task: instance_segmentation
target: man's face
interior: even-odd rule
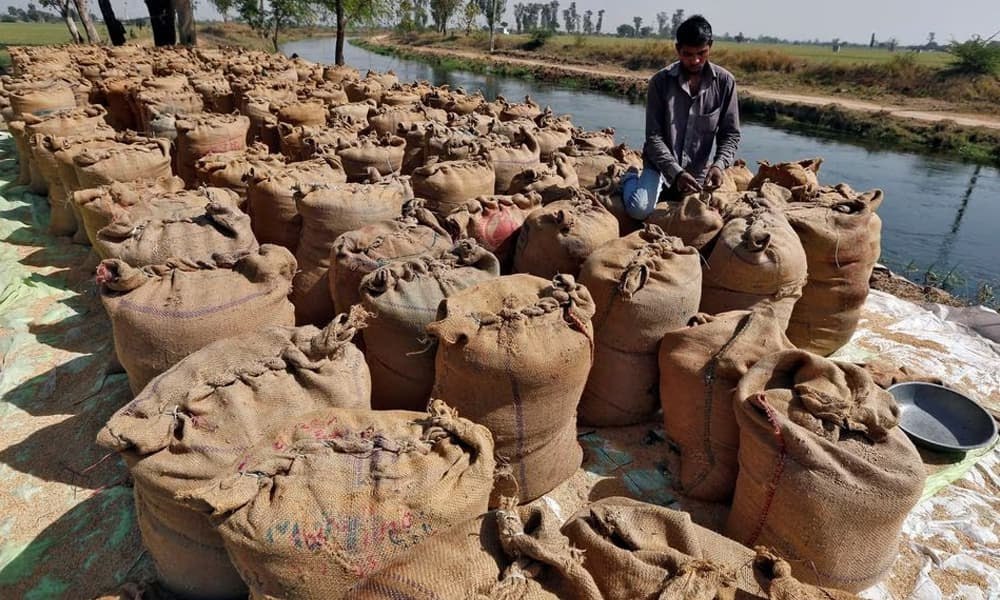
[[[684,71],[688,74],[699,74],[709,58],[711,48],[711,44],[707,44],[702,46],[690,46],[677,44],[676,47],[678,58]]]

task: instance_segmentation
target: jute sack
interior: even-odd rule
[[[511,507],[489,512],[453,527],[393,559],[380,570],[361,581],[350,590],[349,597],[358,600],[486,600],[493,599],[516,600],[603,600],[591,575],[582,567],[580,554],[559,531],[559,519],[546,505],[519,509]]]
[[[434,214],[424,207],[422,201],[409,201],[404,204],[399,217],[365,226],[343,234],[336,239],[330,252],[329,291],[335,306],[348,308],[361,302],[359,287],[363,277],[391,261],[413,258],[424,255],[436,256],[447,252],[453,245],[452,237],[445,229]]]
[[[615,158],[606,153],[598,151],[585,151],[578,149],[571,145],[565,152],[571,166],[577,175],[580,187],[591,189],[596,187],[600,175],[617,162]]]
[[[700,250],[705,248],[710,253],[712,244],[725,225],[724,218],[715,194],[710,193],[688,194],[678,201],[657,202],[653,213],[645,220],[660,227],[669,235],[678,237],[687,244]]]
[[[204,202],[202,208],[192,207],[194,200],[181,206],[169,205],[155,212],[127,212],[97,232],[94,248],[102,258],[117,258],[133,266],[139,267],[158,264],[175,257],[196,262],[212,260],[216,254],[231,255],[254,252],[260,247],[251,230],[249,217],[238,209],[236,193],[219,188],[202,188],[197,191],[178,192],[202,198]]]
[[[926,474],[918,452],[898,425],[899,408],[890,394],[876,386],[867,372],[853,364],[831,361],[800,350],[788,350],[761,359],[741,380],[734,395],[735,411],[740,431],[738,480],[725,535],[749,545],[771,546],[791,564],[793,574],[804,582],[856,592],[875,584],[886,575],[896,559],[898,539],[905,517],[921,497]]]
[[[625,165],[617,163],[608,168],[606,172],[598,176],[595,186],[591,190],[599,203],[607,209],[618,221],[621,234],[626,235],[641,229],[642,223],[629,215],[624,202],[622,190],[622,179],[627,169]]]
[[[740,159],[736,159],[732,166],[725,169],[724,173],[733,183],[738,191],[742,192],[750,189],[750,183],[753,178],[753,174],[749,169],[746,162]]]
[[[190,77],[190,82],[193,89],[201,95],[204,105],[205,111],[225,115],[233,113],[236,107],[233,91],[229,81],[219,74],[209,74]]]
[[[477,197],[493,195],[495,185],[495,173],[493,167],[484,159],[478,159],[439,162],[417,168],[412,173],[412,184],[415,197],[427,200],[429,208],[443,218],[464,203]]]
[[[181,89],[171,90],[147,88],[138,92],[135,96],[135,103],[138,108],[139,124],[142,131],[148,135],[172,139],[176,137],[176,130],[170,130],[178,117],[195,115],[204,111],[204,102],[200,94],[189,89]]]
[[[427,115],[421,110],[414,106],[387,107],[383,106],[370,111],[368,115],[369,129],[376,134],[381,136],[395,133],[401,126],[407,129],[415,123],[424,123],[429,121]]]
[[[433,396],[444,399],[469,418],[488,427],[495,437],[497,455],[507,458],[518,483],[520,501],[527,502],[548,492],[571,476],[581,463],[582,451],[576,437],[576,409],[593,361],[593,330],[590,322],[595,307],[588,291],[569,275],[558,275],[549,281],[531,275],[517,274],[486,281],[446,298],[438,309],[440,319],[426,328],[438,341]]]
[[[65,138],[54,139],[50,144],[57,169],[59,180],[65,192],[67,201],[77,226],[73,238],[73,242],[82,244],[91,243],[84,229],[83,219],[73,198],[75,192],[82,189],[77,173],[75,163],[75,156],[85,150],[94,150],[114,147],[117,143],[116,138],[122,134],[113,135],[111,130],[101,127],[95,127],[90,134]]]
[[[606,128],[598,131],[587,131],[580,129],[575,129],[572,136],[573,145],[584,151],[595,151],[606,152],[615,147],[615,128]]]
[[[776,316],[785,328],[807,278],[807,261],[801,242],[781,212],[768,209],[757,209],[750,216],[731,219],[725,224],[706,262],[700,311],[713,314],[731,310],[749,309],[763,302],[770,302],[774,307]]]
[[[623,497],[603,498],[581,509],[562,526],[562,532],[583,555],[583,566],[593,577],[605,600],[731,600],[740,592],[743,599],[763,593],[754,577],[752,565],[754,552],[736,542],[693,523],[689,514]]]
[[[373,100],[379,104],[385,88],[381,83],[373,79],[366,79],[362,80],[346,81],[342,84],[350,102],[361,102],[367,100]]]
[[[383,176],[397,174],[401,171],[406,143],[405,139],[392,135],[387,135],[380,137],[366,137],[360,138],[354,143],[349,143],[337,149],[336,153],[342,162],[349,182],[361,182],[369,177],[369,169],[374,168]]]
[[[247,193],[247,207],[254,233],[261,242],[281,245],[294,252],[298,246],[301,233],[301,220],[295,204],[295,191],[300,185],[323,184],[340,184],[346,182],[346,175],[339,160],[331,156],[326,156],[307,161],[291,163],[283,167],[273,169],[262,179],[256,178],[256,172],[251,176]]]
[[[484,196],[468,201],[451,212],[444,221],[451,233],[457,238],[469,237],[475,241],[498,257],[503,272],[508,273],[512,267],[516,240],[525,219],[531,211],[541,206],[541,196],[533,191],[526,194]]]
[[[204,208],[204,197],[189,193],[181,194],[185,184],[177,177],[155,179],[113,184],[73,192],[72,201],[80,216],[81,226],[89,243],[96,246],[97,242],[97,232],[129,213],[135,215],[153,213],[163,210],[173,211],[191,208]]]
[[[533,134],[523,127],[517,137],[517,142],[509,145],[495,145],[489,148],[488,153],[489,161],[495,173],[494,193],[501,194],[509,193],[512,181],[516,175],[528,169],[541,168],[539,144]]]
[[[53,136],[66,137],[87,134],[99,128],[110,129],[106,121],[107,110],[100,106],[89,105],[45,113],[40,116],[29,114],[20,115],[24,122],[24,133],[28,146],[28,155],[23,158],[35,164],[39,181],[34,182],[32,191],[41,194],[48,193],[51,186],[59,187],[58,192],[62,192],[54,157],[42,142],[44,138]],[[66,195],[62,194],[60,198],[64,201]],[[95,138],[102,137],[98,134]]]
[[[527,119],[532,120],[539,116],[542,112],[541,107],[528,95],[523,103],[510,103],[500,96],[497,100],[502,104],[502,108],[499,114],[500,121],[513,121],[519,119]]]
[[[378,107],[374,101],[365,101],[354,103],[347,103],[335,106],[330,106],[329,111],[331,117],[338,116],[346,117],[366,127],[368,126],[368,116],[371,111]]]
[[[521,273],[528,273],[549,279],[558,273],[577,275],[582,265],[592,252],[605,243],[619,237],[619,225],[617,219],[594,199],[585,196],[574,199],[557,201],[532,211],[525,220],[517,241],[514,260],[514,271]]]
[[[242,150],[211,154],[199,158],[195,164],[196,181],[198,185],[227,188],[236,192],[242,204],[246,202],[247,192],[250,182],[266,179],[272,171],[282,168],[285,162],[281,155],[270,154],[268,148],[259,142]]]
[[[280,326],[294,324],[293,308],[287,298],[296,264],[290,253],[279,246],[265,245],[258,252],[240,257],[234,261],[220,258],[212,263],[197,263],[176,259],[155,266],[137,269],[117,259],[103,261],[98,268],[98,282],[102,287],[101,299],[112,323],[117,354],[129,377],[130,385],[134,393],[141,391],[149,381],[190,354],[217,340],[273,325]]]
[[[294,126],[299,125],[306,126],[321,127],[326,124],[327,110],[324,104],[319,101],[312,100],[283,103],[272,103],[272,110],[277,116],[279,122],[286,123]]]
[[[196,166],[198,160],[211,154],[244,150],[246,146],[246,139],[250,124],[249,118],[242,115],[206,114],[177,120],[177,173],[189,187],[196,185],[198,180]]]
[[[162,139],[135,138],[127,142],[123,142],[110,148],[100,149],[85,148],[73,157],[79,190],[107,185],[116,181],[125,182],[143,179],[153,179],[172,176],[171,166],[170,141]]]
[[[493,480],[493,444],[488,429],[460,417],[440,401],[433,401],[426,412],[357,410],[328,408],[282,420],[281,426],[210,484],[182,494],[189,506],[211,513],[235,566],[248,584],[253,598],[350,599],[349,589],[363,577],[376,572],[396,556],[486,511]]]
[[[14,183],[16,185],[30,185],[31,179],[31,171],[30,150],[25,130],[25,124],[23,120],[7,120],[7,127],[15,144],[15,148],[18,159],[18,173]]]
[[[558,152],[549,164],[536,168],[530,168],[520,172],[513,178],[509,189],[512,194],[521,193],[536,192],[541,195],[543,204],[547,204],[557,201],[575,198],[581,195],[579,180],[567,156]]]
[[[420,104],[421,100],[420,94],[412,89],[408,89],[402,86],[394,86],[384,91],[380,99],[381,104],[387,106],[399,106]]]
[[[819,194],[815,200],[807,203],[792,203],[786,210],[786,216],[802,242],[808,265],[808,280],[791,316],[787,333],[792,342],[799,348],[825,356],[831,354],[848,342],[856,329],[861,309],[868,295],[870,277],[881,252],[881,220],[875,212],[883,200],[882,190],[874,190],[857,196],[844,185]]]
[[[579,282],[589,290],[594,302],[595,358],[580,402],[579,417],[581,422],[593,426],[620,426],[642,422],[652,418],[660,406],[657,355],[661,339],[665,333],[683,326],[697,313],[701,290],[701,260],[697,250],[682,243],[679,238],[667,236],[656,225],[646,225],[643,230],[608,242],[593,252],[581,268]]]
[[[818,171],[823,161],[822,157],[793,162],[778,163],[773,165],[766,161],[758,161],[758,172],[748,184],[748,189],[752,190],[760,188],[765,181],[769,181],[793,191],[810,194],[819,189]]]
[[[713,316],[700,314],[687,325],[665,334],[659,348],[660,397],[668,446],[667,461],[674,488],[684,495],[705,501],[718,502],[730,499],[736,482],[739,435],[732,404],[733,393],[740,379],[758,360],[775,352],[793,349],[771,307],[765,305],[750,311],[730,311]]]
[[[153,381],[134,400],[114,414],[98,435],[98,444],[121,453],[135,483],[140,531],[161,579],[171,590],[191,598],[228,598],[246,594],[246,588],[226,554],[222,540],[205,515],[182,505],[175,497],[231,472],[233,465],[251,446],[266,438],[279,422],[325,407],[365,409],[369,406],[370,380],[362,354],[350,341],[361,321],[344,315],[322,331],[315,328],[269,327],[216,342],[192,354]]]
[[[5,94],[9,101],[15,117],[20,120],[25,115],[31,115],[40,116],[63,110],[75,108],[77,104],[73,89],[67,83],[53,80],[40,80],[11,87],[5,87]]]
[[[438,256],[429,253],[412,259],[394,261],[365,276],[361,282],[359,290],[364,308],[375,316],[364,334],[366,357],[373,379],[372,407],[376,409],[394,409],[419,410],[427,406],[434,380],[434,348],[426,338],[425,327],[436,319],[437,309],[443,299],[473,285],[500,275],[499,263],[496,257],[470,239],[463,239],[449,253]]]

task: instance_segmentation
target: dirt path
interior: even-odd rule
[[[740,92],[766,100],[820,106],[830,104],[837,104],[849,110],[877,113],[884,112],[894,117],[926,122],[953,121],[961,126],[1000,129],[1000,116],[943,111],[915,110],[903,106],[829,96],[801,94],[765,89],[754,86],[740,85]],[[629,82],[643,82],[652,75],[654,71],[633,71],[609,65],[579,65],[499,54],[488,56],[481,52],[457,49],[420,46],[396,45],[385,36],[377,36],[370,39],[375,43],[403,48],[412,53],[436,56],[458,57],[500,64],[558,69],[569,74],[582,75],[588,77],[612,78]]]

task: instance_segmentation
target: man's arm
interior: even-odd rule
[[[721,111],[719,124],[716,136],[716,151],[712,166],[717,166],[721,169],[725,169],[733,165],[741,138],[737,92],[734,79],[728,82],[727,98]]]
[[[664,121],[667,113],[666,98],[662,95],[659,83],[655,75],[649,82],[647,91],[646,124],[645,130],[646,136],[644,151],[646,157],[665,179],[668,185],[673,183],[683,170],[674,156],[663,137],[665,126]]]

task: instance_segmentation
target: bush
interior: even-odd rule
[[[522,49],[532,51],[542,47],[554,34],[553,30],[545,29],[536,29],[531,31],[529,40],[522,45]]]
[[[977,36],[962,43],[954,42],[948,47],[948,51],[953,57],[951,64],[953,69],[961,73],[986,75],[993,74],[1000,74],[1000,44],[981,39]]]

